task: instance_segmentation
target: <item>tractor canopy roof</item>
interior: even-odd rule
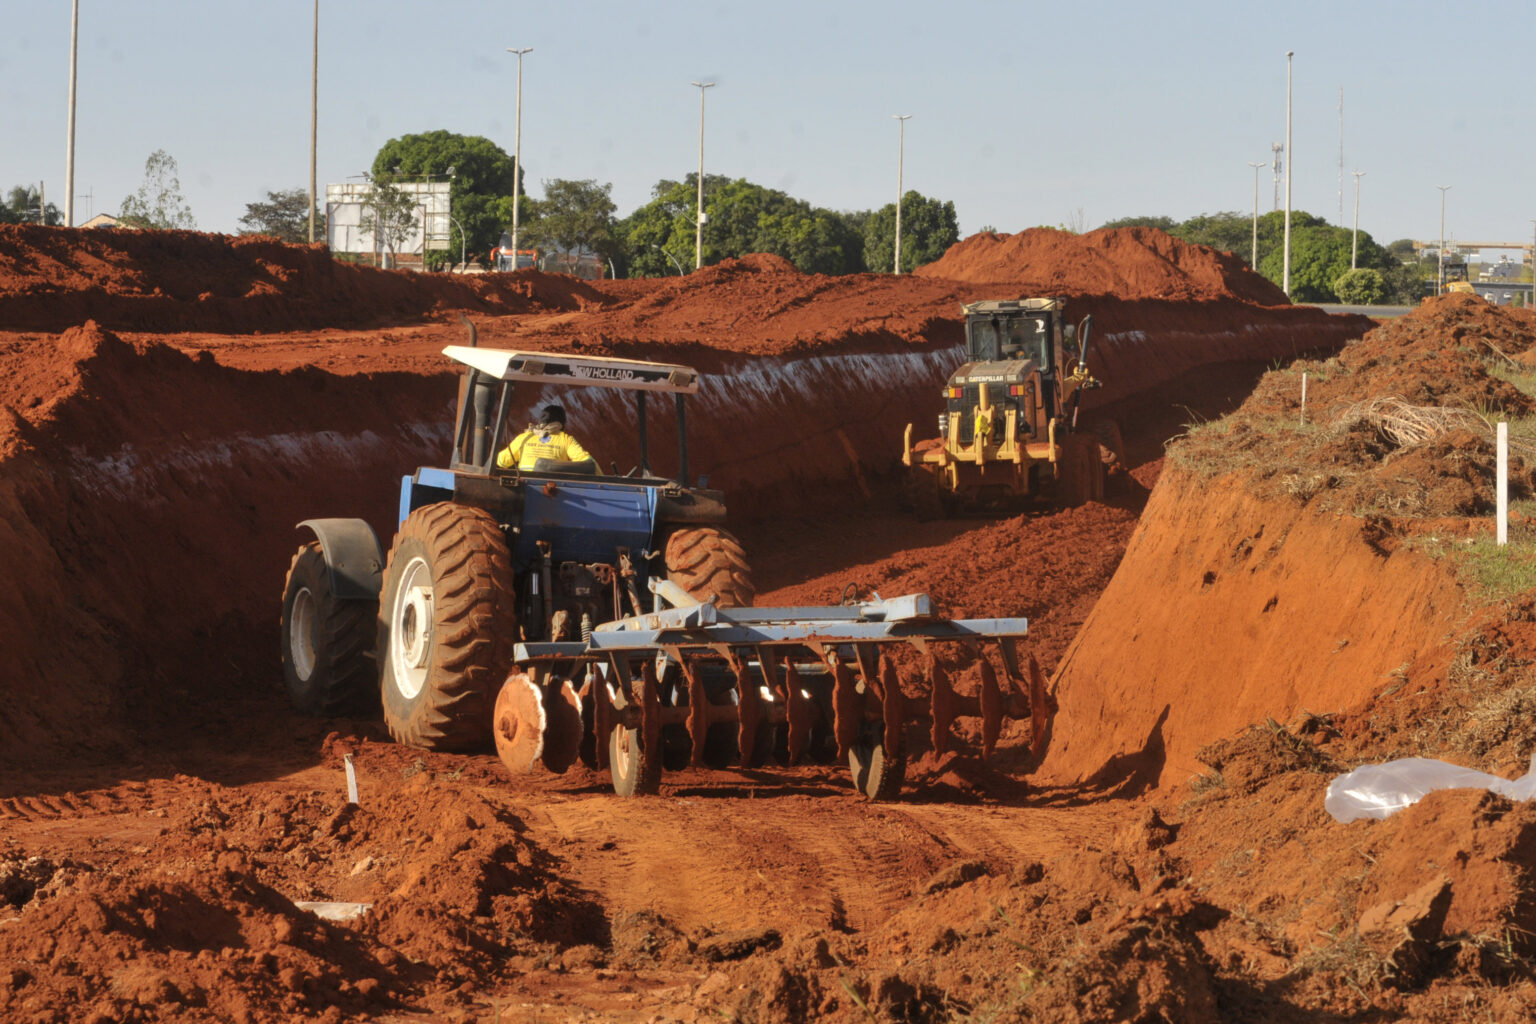
[[[572,386],[590,386],[689,394],[697,393],[699,386],[699,373],[687,366],[608,357],[579,356],[550,352],[531,352],[453,345],[443,349],[445,355],[482,373],[501,380],[551,383]]]

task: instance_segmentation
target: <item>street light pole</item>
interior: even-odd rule
[[[704,143],[705,91],[717,83],[693,81],[691,85],[700,88],[699,148],[697,186],[696,225],[696,259],[695,270],[702,267],[702,228],[704,221],[702,202],[704,183],[703,161]]]
[[[315,0],[313,14],[312,79],[312,94],[309,197],[309,216],[308,239],[311,244],[315,243],[316,227],[317,183],[316,164],[317,140],[318,82],[318,32],[319,0]]]
[[[1267,165],[1262,162],[1248,162],[1249,166],[1254,169],[1254,186],[1252,232],[1252,243],[1250,268],[1257,273],[1257,225],[1259,170]]]
[[[1283,250],[1283,291],[1290,297],[1291,230],[1292,168],[1295,162],[1292,141],[1292,61],[1295,51],[1287,51],[1287,94],[1285,151],[1287,155],[1287,162],[1285,170],[1285,216]]]
[[[1354,220],[1352,236],[1352,246],[1351,269],[1357,269],[1358,237],[1358,222],[1360,187],[1360,179],[1366,172],[1356,170],[1352,172],[1355,180],[1355,199]]]
[[[1445,242],[1445,208],[1446,192],[1453,186],[1447,185],[1435,186],[1440,189],[1442,193],[1440,235],[1437,276],[1437,295],[1442,294],[1445,286],[1445,260],[1444,256]]]
[[[65,194],[65,227],[74,227],[74,156],[76,105],[79,0],[74,0],[72,8],[68,101]]]
[[[517,269],[518,259],[520,196],[521,190],[520,153],[522,61],[523,55],[533,50],[529,48],[507,48],[507,52],[515,54],[518,59],[514,148],[513,216],[512,232],[513,270]]]
[[[901,274],[901,221],[903,190],[904,138],[905,121],[913,115],[891,115],[900,123],[899,134],[898,163],[898,183],[895,224],[895,236],[893,273],[897,275]]]

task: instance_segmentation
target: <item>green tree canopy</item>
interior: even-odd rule
[[[48,225],[59,225],[63,223],[62,213],[54,203],[47,203],[45,208],[40,210],[41,197],[39,188],[28,186],[13,186],[0,203],[0,224],[41,223]],[[41,211],[42,219],[38,219]]]
[[[863,270],[861,235],[847,215],[813,206],[805,201],[743,179],[705,175],[703,263],[759,252],[782,256],[804,272],[838,274]],[[689,175],[682,181],[661,180],[653,189],[653,200],[621,222],[619,229],[628,249],[629,271],[634,276],[654,276],[692,268],[694,261],[697,175]]]
[[[154,152],[146,160],[144,181],[135,193],[125,198],[120,209],[119,219],[130,226],[157,229],[191,229],[195,227],[195,220],[181,191],[176,160],[162,149]]]
[[[622,247],[615,232],[615,205],[611,198],[611,183],[599,184],[594,180],[546,179],[543,183],[545,196],[539,200],[526,200],[520,226],[519,245],[526,241],[537,248],[571,253],[594,252],[606,260],[618,256]]]
[[[1371,305],[1380,303],[1386,294],[1386,284],[1381,272],[1373,268],[1360,268],[1346,271],[1335,282],[1334,291],[1340,302],[1358,305]]]
[[[240,218],[241,234],[263,234],[289,243],[306,244],[309,240],[309,216],[310,212],[309,193],[306,188],[266,192],[266,201],[246,204],[246,214]],[[316,238],[325,238],[325,217],[323,211],[317,211],[316,224]]]
[[[916,267],[939,259],[959,239],[958,222],[953,202],[930,199],[911,189],[902,198],[902,230],[901,269],[904,274]],[[894,265],[895,217],[896,208],[894,202],[873,212],[867,221],[864,236],[864,264],[873,272],[889,272]]]
[[[374,180],[422,181],[447,179],[451,168],[450,212],[463,228],[468,252],[483,256],[498,244],[502,233],[510,223],[510,198],[513,193],[513,162],[511,156],[486,137],[460,135],[442,129],[390,139],[377,153],[371,166]],[[526,177],[526,163],[518,168],[519,185]],[[501,215],[503,198],[507,199],[505,220]],[[458,227],[451,229],[457,237]]]

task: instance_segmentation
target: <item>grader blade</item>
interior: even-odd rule
[[[599,765],[607,761],[619,793],[653,793],[659,784],[661,747],[689,743],[688,765],[703,766],[711,727],[729,726],[741,764],[757,766],[773,754],[774,726],[782,726],[790,764],[832,747],[849,766],[857,789],[873,800],[894,798],[903,783],[908,723],[929,719],[935,752],[947,753],[957,717],[981,718],[982,755],[992,756],[1006,719],[1030,720],[1032,749],[1037,753],[1049,718],[1038,666],[1031,659],[1027,685],[1011,643],[1027,635],[1024,619],[950,620],[937,615],[925,594],[845,606],[723,609],[711,604],[676,606],[599,625],[585,641],[518,644],[514,657],[519,665],[498,704],[497,744],[518,742],[507,764],[521,771],[538,759],[557,772],[583,738],[572,738],[570,722],[589,722]],[[975,695],[959,695],[930,647],[943,643],[959,644],[977,664],[981,687]],[[893,651],[902,645],[913,649],[925,667],[921,679],[902,680]],[[1000,680],[983,646],[997,646],[1007,684]],[[722,765],[721,743],[711,742],[710,765]],[[568,682],[572,678],[587,679],[580,698]],[[533,682],[541,666],[550,676],[542,686]],[[534,751],[534,732],[543,745]]]

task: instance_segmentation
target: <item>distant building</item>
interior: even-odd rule
[[[82,228],[115,228],[124,227],[119,219],[109,214],[104,213],[96,215],[78,226]]]

